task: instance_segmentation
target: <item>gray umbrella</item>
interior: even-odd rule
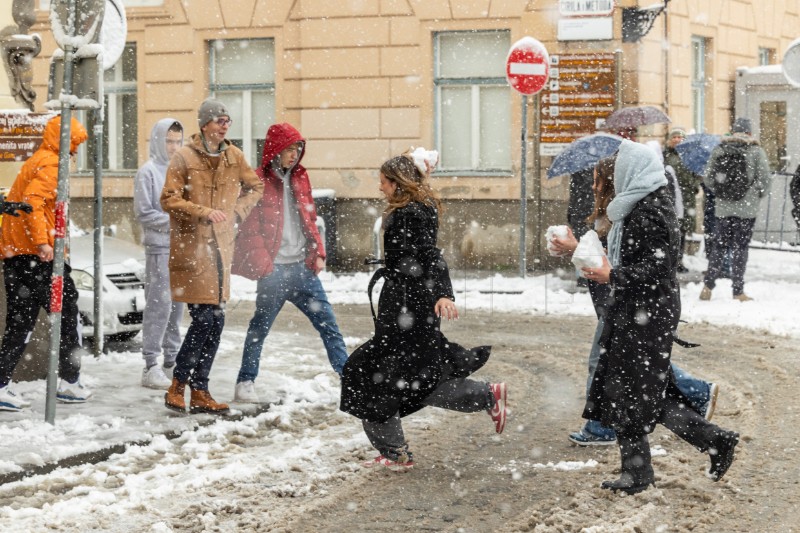
[[[636,106],[623,108],[613,112],[607,118],[603,126],[604,130],[619,130],[631,128],[635,128],[640,126],[659,123],[667,123],[671,122],[670,118],[658,108],[651,106]]]

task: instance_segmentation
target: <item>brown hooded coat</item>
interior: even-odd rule
[[[187,303],[219,305],[230,297],[230,267],[234,249],[235,224],[244,220],[262,196],[264,185],[246,161],[243,153],[237,148],[227,143],[220,157],[219,165],[214,169],[199,134],[195,134],[171,159],[161,197],[161,205],[170,216],[170,254],[169,263],[171,288],[174,301]],[[213,210],[223,211],[227,217],[226,221],[212,225],[207,218]]]

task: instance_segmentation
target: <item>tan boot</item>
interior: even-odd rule
[[[743,302],[751,301],[754,299],[743,293],[741,293],[741,294],[733,296],[733,299]]]
[[[207,390],[191,390],[190,405],[190,412],[193,414],[201,413],[220,414],[227,414],[229,410],[229,406],[226,404],[216,402]]]
[[[707,286],[704,285],[703,289],[702,289],[700,294],[699,299],[703,301],[708,301],[711,299],[712,293],[712,289]]]
[[[185,413],[186,409],[185,394],[185,383],[178,382],[177,378],[173,378],[172,383],[165,396],[165,405],[167,408],[178,412]]]

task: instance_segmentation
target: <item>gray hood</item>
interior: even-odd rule
[[[149,154],[151,159],[157,166],[166,168],[169,162],[165,142],[167,133],[170,127],[176,123],[183,126],[177,119],[171,118],[165,118],[158,121],[154,126],[151,132],[149,147]],[[182,137],[183,140],[183,132]]]

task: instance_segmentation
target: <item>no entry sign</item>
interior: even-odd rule
[[[516,90],[525,95],[530,95],[538,93],[543,89],[549,78],[549,55],[543,44],[534,38],[526,36],[513,44],[509,51],[506,63],[506,73],[509,84]]]

